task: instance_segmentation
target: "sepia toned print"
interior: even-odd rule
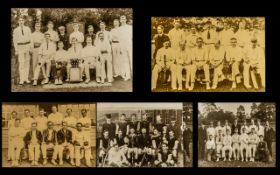
[[[132,9],[128,8],[28,8],[13,8],[11,11],[11,25],[12,37],[11,60],[12,76],[11,85],[13,92],[31,92],[35,91],[42,92],[112,92],[132,92]]]
[[[21,102],[19,103],[3,103],[2,108],[2,167],[95,167],[96,163],[96,103],[47,103]]]
[[[97,166],[100,167],[192,167],[192,157],[193,153],[192,148],[192,103],[106,103],[98,103],[97,110]]]
[[[152,17],[152,77],[152,92],[175,92],[179,91],[190,92],[263,92],[265,91],[265,17],[167,17]]]
[[[199,125],[198,134],[198,166],[201,167],[275,167],[276,163],[276,108],[275,103],[198,103],[198,121]]]

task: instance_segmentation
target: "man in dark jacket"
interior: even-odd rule
[[[31,124],[31,130],[26,133],[25,140],[26,144],[28,147],[29,156],[29,160],[32,161],[31,165],[38,165],[38,160],[40,156],[40,145],[42,142],[42,136],[41,132],[37,129],[37,123],[35,122]]]
[[[58,150],[59,160],[59,165],[63,165],[63,151],[64,149],[68,149],[70,153],[70,161],[71,165],[75,166],[74,159],[74,147],[72,141],[72,133],[67,127],[67,122],[63,121],[62,124],[62,129],[60,129],[57,133],[57,139],[58,147],[57,145]]]
[[[43,160],[43,165],[46,165],[47,163],[47,150],[49,149],[53,149],[53,154],[51,162],[55,165],[57,165],[57,162],[56,164],[55,159],[57,159],[57,152],[58,154],[57,145],[57,134],[55,130],[53,128],[53,123],[52,121],[48,121],[47,126],[48,128],[43,131],[43,138],[41,148],[44,161]]]
[[[237,117],[235,120],[234,118],[234,122],[231,127],[232,135],[233,135],[236,127],[238,129],[238,133],[240,136],[241,132],[240,129],[241,131],[241,126],[238,122],[238,121]]]
[[[258,160],[264,162],[272,161],[271,160],[271,156],[270,158],[269,150],[268,150],[266,141],[264,141],[264,139],[263,135],[260,135],[259,138],[260,140],[257,146],[257,151],[256,155],[258,156]]]
[[[204,123],[201,123],[201,126],[199,127],[198,138],[199,154],[199,159],[201,160],[205,160],[205,146],[207,139],[207,131],[205,127]]]
[[[181,126],[182,134],[182,138],[183,150],[185,151],[186,157],[185,162],[190,162],[190,150],[189,146],[192,141],[192,133],[191,129],[187,127],[186,123],[183,123],[182,128]]]
[[[270,155],[271,157],[272,155],[272,143],[274,139],[275,135],[275,133],[273,129],[273,128],[270,127],[269,121],[266,121],[266,124],[264,134],[264,141],[268,142],[267,143],[267,145]]]
[[[104,133],[104,131],[108,131],[109,133],[109,137],[110,139],[114,139],[114,138],[116,134],[116,124],[111,121],[111,114],[107,114],[106,117],[106,124],[105,122],[102,126],[102,133]]]

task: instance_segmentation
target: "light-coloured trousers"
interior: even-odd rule
[[[121,73],[125,70],[122,70],[123,66],[123,64],[126,64],[122,62],[122,58],[120,44],[118,43],[112,43],[112,57],[113,69],[113,73],[115,76],[122,75]]]
[[[39,48],[34,48],[32,52],[32,63],[33,77],[34,79],[35,70],[37,66],[38,62],[39,52]]]
[[[108,53],[104,53],[106,54],[102,54],[101,57],[102,57],[101,60],[101,77],[106,77],[107,79],[107,81],[112,81],[113,79],[113,74],[112,70],[113,72],[112,61],[112,55]],[[106,65],[106,69],[105,67]]]
[[[47,55],[46,56],[42,56],[42,57],[39,61],[38,59],[37,65],[35,69],[34,78],[34,80],[38,80],[39,75],[41,70],[42,70],[42,75],[43,73],[44,78],[48,78],[50,77],[51,65],[51,60],[48,58],[51,56]]]
[[[85,61],[84,63],[80,63],[79,66],[81,69],[80,68],[81,72],[80,74],[82,77],[83,73],[84,72],[85,72],[86,78],[89,79],[90,79],[90,68],[95,68],[96,72],[96,79],[103,76],[100,75],[102,75],[101,68],[101,62],[98,61],[90,62]],[[70,67],[67,69],[70,70]]]
[[[43,157],[43,159],[46,159],[47,157],[47,150],[49,149],[53,149],[53,152],[52,159],[56,159],[58,154],[58,146],[51,143],[49,144],[43,143],[41,146],[42,153]]]
[[[240,148],[239,143],[233,143],[232,148],[233,153],[233,157],[239,159],[239,154]]]
[[[59,159],[62,161],[63,157],[63,151],[64,149],[68,149],[69,151],[70,157],[71,159],[74,158],[74,146],[70,143],[63,143],[57,146]]]
[[[18,55],[19,71],[19,76],[20,82],[22,82],[23,84],[23,82],[28,80],[29,73],[30,67],[30,45],[28,44],[26,45],[22,45],[18,46]]]
[[[37,144],[32,144],[32,143],[28,145],[29,159],[31,161],[38,161],[38,160],[40,156],[40,145],[36,143]]]
[[[232,149],[231,145],[225,145],[222,149],[222,156],[223,158],[227,155],[225,155],[227,150],[228,152],[229,150],[229,158],[233,157],[232,156]]]
[[[244,68],[243,72],[244,80],[244,84],[245,86],[249,86],[250,75],[253,83],[254,88],[255,87],[258,87],[258,84],[256,79],[255,72],[254,70],[250,70],[250,69],[252,66],[251,64],[248,64],[244,62],[243,64]],[[258,64],[253,66],[254,68],[255,67],[260,75],[261,79],[262,86],[264,87],[265,85],[265,70],[264,66]]]
[[[23,141],[15,140],[11,140],[9,144],[10,147],[9,147],[11,159],[14,160],[18,160],[20,159],[20,155],[21,151],[24,147],[24,143]]]
[[[244,157],[243,151],[245,150],[245,154],[246,158],[250,157],[249,152],[249,146],[246,144],[241,144],[240,147],[240,155],[242,160]]]
[[[163,67],[157,64],[156,64],[153,69],[152,72],[152,89],[156,88],[159,73],[163,70]],[[172,63],[173,64],[171,64],[166,68],[170,70],[171,74],[171,87],[172,89],[176,89],[176,74],[177,76],[176,69],[176,65]]]
[[[217,85],[218,84],[218,80],[219,76],[220,76],[224,73],[222,71],[223,67],[223,64],[219,65],[218,67],[214,68],[213,84],[213,85]]]
[[[249,146],[249,154],[248,154],[250,158],[254,158],[256,154],[256,150],[257,146],[256,144],[251,144],[247,145]]]
[[[186,72],[186,87],[188,86],[190,81],[191,75],[191,65],[183,65],[185,66],[178,64],[176,69],[177,75],[178,88],[181,89],[182,87],[182,71],[185,70]]]
[[[216,151],[216,154],[218,158],[221,157],[221,153],[222,151],[223,145],[219,144],[216,146],[217,153]]]
[[[86,162],[90,162],[91,154],[91,147],[89,146],[74,146],[75,152],[75,157],[76,161],[82,160],[81,159],[81,157],[85,157]],[[80,154],[82,153],[80,152],[84,153],[84,156]],[[81,151],[81,150],[83,147],[84,151]]]
[[[204,71],[205,78],[206,82],[209,82],[210,80],[210,78],[209,65],[205,63],[206,64],[201,65],[193,64],[191,67],[191,82],[194,83],[195,83],[196,71],[199,69],[203,69]]]

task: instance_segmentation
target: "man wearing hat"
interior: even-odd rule
[[[72,44],[72,38],[76,38],[77,42],[76,40],[76,47],[81,50],[82,48],[82,44],[84,41],[84,35],[83,33],[79,31],[79,23],[75,21],[76,22],[73,22],[72,26],[74,31],[70,34],[69,39],[71,46]]]
[[[244,62],[244,68],[243,72],[244,80],[244,86],[247,88],[251,88],[251,86],[249,83],[250,76],[251,78],[253,83],[253,87],[256,89],[260,88],[259,87],[256,77],[255,73],[259,73],[261,78],[261,86],[264,87],[265,87],[265,54],[263,49],[257,46],[258,41],[257,40],[256,38],[252,38],[251,41],[251,46],[246,48]]]
[[[183,40],[184,42],[184,33],[181,28],[180,30],[181,24],[179,19],[175,19],[173,25],[174,23],[174,28],[169,31],[168,35],[170,40],[170,44],[172,49],[179,49],[179,42]]]
[[[102,126],[102,132],[103,134],[105,130],[108,131],[109,137],[111,139],[113,139],[115,137],[116,131],[116,124],[111,121],[111,114],[107,114],[106,117],[106,121]]]
[[[42,73],[44,77],[44,80],[40,83],[43,84],[47,84],[49,81],[50,74],[51,68],[51,60],[53,56],[56,51],[56,45],[53,41],[52,43],[50,36],[51,37],[50,33],[45,33],[45,40],[42,44],[39,51],[38,63],[37,64],[34,75],[34,80],[33,85],[35,86],[37,85],[37,81],[39,77],[40,72],[42,69]]]
[[[45,41],[44,34],[40,31],[41,29],[41,23],[37,23],[39,22],[35,23],[35,31],[32,33],[31,38],[33,44],[32,49],[32,65],[33,75],[34,75],[36,67],[38,62],[39,52],[41,44]]]
[[[54,29],[54,23],[52,21],[48,21],[47,28],[49,29],[44,33],[49,33],[50,37],[50,41],[54,43],[55,45],[58,40],[59,42],[59,38],[58,34]]]
[[[192,64],[191,79],[191,85],[189,89],[191,91],[193,90],[195,82],[195,78],[197,70],[199,70],[203,69],[206,83],[206,90],[209,90],[210,88],[209,81],[210,83],[210,77],[209,66],[208,61],[209,63],[208,53],[204,46],[203,45],[204,40],[200,37],[198,37],[196,41],[197,43],[197,47],[192,50],[192,54],[193,56],[192,60],[193,66]]]
[[[158,76],[161,71],[164,71],[165,74],[167,70],[171,70],[171,87],[173,90],[177,89],[176,86],[176,65],[174,64],[175,60],[174,50],[173,49],[169,47],[169,39],[166,38],[166,40],[164,40],[164,47],[158,50],[156,58],[156,63],[152,71],[152,90],[156,89],[157,87]]]
[[[25,21],[23,17],[19,17],[18,22],[19,26],[13,30],[13,42],[15,51],[15,55],[18,56],[19,68],[19,77],[20,81],[19,84],[22,85],[25,83],[23,82],[30,83],[29,79],[28,81],[30,62],[30,52],[33,45],[31,39],[32,37],[30,28],[24,25]]]
[[[63,42],[64,47],[63,48],[64,50],[68,50],[69,46],[69,37],[66,35],[65,28],[64,26],[59,26],[58,29],[59,40]]]

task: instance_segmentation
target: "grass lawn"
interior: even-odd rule
[[[7,161],[7,154],[8,150],[6,149],[2,149],[2,167],[11,167],[11,163],[12,163],[11,161]],[[76,166],[72,166],[68,161],[64,161],[64,165],[62,166],[58,166],[57,164],[57,166],[50,163],[50,160],[46,165],[42,165],[42,161],[39,161],[39,165],[35,167],[74,167]],[[27,160],[22,160],[19,167],[33,167],[35,166],[31,166],[31,162]],[[94,154],[92,157],[93,159],[91,160],[92,166],[93,167],[95,167],[96,163],[96,158]],[[84,162],[84,160],[81,161],[81,166],[79,167],[87,167],[83,164]],[[94,147],[93,149],[95,149]]]
[[[198,82],[196,82],[193,90],[191,91],[187,90],[184,85],[185,83],[184,81],[183,84],[183,89],[182,91],[174,90],[171,89],[171,82],[165,85],[158,84],[157,88],[153,91],[156,92],[194,92],[265,92],[265,89],[263,88],[256,89],[252,88],[250,89],[246,89],[242,83],[238,84],[236,89],[232,90],[231,88],[232,84],[232,82],[227,80],[223,80],[225,81],[219,83],[217,89],[213,90],[215,89],[206,90],[206,86],[205,84],[201,84]]]
[[[198,162],[198,166],[201,167],[230,167],[234,168],[243,167],[275,167],[276,165],[276,148],[275,141],[272,145],[273,155],[272,157],[273,161],[268,163],[264,162],[250,162],[232,161],[228,162],[230,161],[222,162],[224,161],[215,162],[211,161],[211,162],[199,160]]]

